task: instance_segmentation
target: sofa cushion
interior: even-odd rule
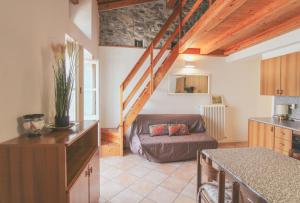
[[[169,136],[173,136],[188,135],[190,134],[189,131],[188,127],[184,124],[171,124],[168,126]]]
[[[153,125],[149,126],[150,136],[156,136],[167,135],[169,134],[168,130],[168,126],[165,124],[156,124],[158,125]]]
[[[150,134],[149,130],[149,126],[153,125],[162,124],[169,124],[167,125],[174,124],[184,124],[189,127],[189,132],[192,133],[201,133],[205,132],[205,124],[203,120],[201,115],[191,114],[185,115],[179,115],[173,114],[175,115],[169,114],[152,114],[144,115],[142,114],[137,117],[134,124],[135,133],[139,135],[142,134]]]

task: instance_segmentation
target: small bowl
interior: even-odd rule
[[[25,131],[25,134],[31,137],[33,137],[40,136],[42,131],[45,126],[45,118],[44,114],[29,114],[23,116],[23,127]]]

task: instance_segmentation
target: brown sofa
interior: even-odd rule
[[[135,121],[132,126],[131,131],[129,138],[129,142],[131,150],[134,153],[140,154],[150,161],[162,163],[196,159],[196,154],[198,149],[210,149],[217,148],[218,144],[216,140],[205,133],[205,125],[201,115],[185,114],[176,115],[170,114],[148,115],[139,115]],[[183,136],[170,136],[166,135],[162,136],[150,137],[149,126],[155,124],[186,124],[188,127],[191,135]]]

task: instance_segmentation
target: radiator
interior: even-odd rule
[[[205,122],[206,129],[208,134],[213,137],[217,140],[221,140],[225,138],[226,126],[226,106],[222,104],[216,104],[212,105],[201,105],[200,111],[202,116]]]

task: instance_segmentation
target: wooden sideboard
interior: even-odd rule
[[[248,123],[248,139],[249,147],[263,147],[267,148],[272,149],[285,155],[289,155],[290,151],[292,148],[292,130],[282,127],[274,126],[274,125],[261,122],[253,120],[249,120]]]
[[[0,144],[0,203],[99,203],[99,162],[98,139],[98,122],[86,121],[81,123],[72,130],[56,131],[36,138],[20,137]]]

